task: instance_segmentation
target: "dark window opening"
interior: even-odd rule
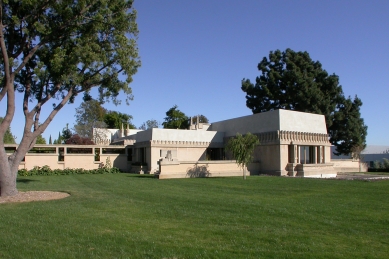
[[[67,154],[93,154],[93,149],[91,148],[67,148]]]
[[[219,160],[225,160],[225,155],[224,148],[207,148],[206,153],[206,160],[210,161]]]
[[[102,154],[125,154],[125,149],[123,148],[102,148]]]

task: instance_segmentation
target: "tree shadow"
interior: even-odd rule
[[[193,168],[189,168],[186,173],[186,176],[190,178],[211,177],[211,174],[208,169],[208,165],[204,165],[200,166],[197,164],[195,164]]]
[[[38,180],[24,179],[17,179],[16,182],[19,183],[27,183],[35,181],[39,181]]]

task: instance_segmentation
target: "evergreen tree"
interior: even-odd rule
[[[6,144],[16,144],[15,139],[16,137],[12,135],[11,129],[9,126],[5,133],[3,139],[3,143]],[[1,116],[0,119],[0,125],[3,121],[3,119]]]
[[[345,98],[342,88],[339,84],[339,78],[336,74],[329,75],[322,67],[320,62],[312,60],[307,52],[294,52],[290,48],[283,52],[279,50],[271,51],[268,58],[264,57],[258,65],[258,69],[261,74],[256,80],[255,84],[251,83],[249,79],[242,79],[242,89],[246,94],[246,105],[255,113],[264,112],[277,109],[284,109],[325,115],[328,132],[330,136],[330,142],[336,146],[336,154],[349,154],[353,146],[362,146],[366,144],[367,127],[360,115],[361,100],[357,97],[353,100],[350,98]],[[351,120],[346,122],[346,118]]]
[[[36,144],[46,144],[46,142],[45,137],[44,139],[42,135],[38,135],[37,139],[36,140]]]

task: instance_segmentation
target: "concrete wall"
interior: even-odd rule
[[[123,171],[128,171],[130,167],[130,162],[127,161],[127,154],[102,154],[102,149],[104,148],[109,149],[116,148],[125,150],[125,146],[107,146],[85,145],[82,146],[78,145],[35,145],[35,147],[44,148],[54,148],[56,149],[55,153],[27,153],[23,162],[19,165],[19,169],[23,169],[30,170],[37,166],[41,167],[46,165],[53,169],[59,169],[72,168],[70,169],[82,168],[88,170],[93,169],[97,169],[101,163],[106,164],[107,157],[109,158],[112,166],[116,167]],[[86,153],[68,154],[66,151],[67,148],[90,148],[92,152],[85,154]],[[94,149],[100,150],[99,161],[95,161]],[[63,161],[59,160],[60,155],[59,150],[63,148],[65,152],[61,152],[63,156]],[[16,148],[18,145],[6,145]]]
[[[339,173],[355,172],[359,172],[360,170],[359,165],[360,167],[359,161],[354,160],[350,159],[334,159],[330,162],[333,163],[335,171]],[[362,162],[361,165],[361,172],[367,172],[368,170],[367,164]]]
[[[160,141],[185,141],[206,142],[223,142],[224,133],[223,132],[196,130],[171,129],[166,129],[154,128],[148,130],[137,133],[136,140],[137,142],[141,142],[153,140]]]
[[[225,137],[235,136],[238,133],[245,134],[249,132],[252,133],[259,133],[276,131],[280,130],[287,131],[305,132],[323,134],[327,134],[327,131],[325,121],[325,117],[321,115],[285,110],[273,110],[275,111],[270,111],[232,119],[212,123],[209,130],[216,131],[225,132]]]
[[[160,166],[160,171],[158,175],[158,179],[184,178],[207,177],[218,177],[243,176],[243,170],[237,165],[235,161],[230,160],[228,161],[210,161],[188,162],[169,162],[161,161]],[[250,165],[248,171],[246,171],[247,175],[251,175],[258,174],[259,168],[259,163],[254,163]]]

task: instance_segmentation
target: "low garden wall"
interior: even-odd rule
[[[168,161],[160,160],[159,171],[157,175],[158,179],[181,178],[208,177],[239,176],[243,176],[243,172],[242,168],[238,167],[235,161],[230,160],[214,161],[199,161],[195,162],[191,161]],[[259,163],[252,163],[247,171],[247,175],[255,175],[259,174]]]

